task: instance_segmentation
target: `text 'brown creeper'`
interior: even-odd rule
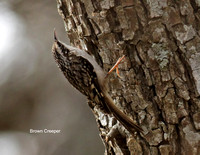
[[[88,99],[95,103],[103,105],[105,109],[108,109],[109,113],[113,114],[114,117],[132,134],[136,131],[142,132],[144,130],[143,129],[134,123],[131,119],[115,106],[114,102],[108,93],[107,88],[107,80],[106,75],[107,75],[103,70],[97,63],[93,57],[83,50],[67,45],[59,41],[56,36],[55,31],[54,34],[54,38],[55,40],[52,49],[54,57],[60,69],[71,84],[83,94],[88,97]]]

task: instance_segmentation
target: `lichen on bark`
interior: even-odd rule
[[[198,154],[200,151],[200,111],[200,29],[199,0],[192,1],[150,0],[143,1],[129,0],[103,0],[99,1],[93,0],[58,0],[58,9],[60,14],[63,19],[69,39],[73,45],[81,48],[94,55],[99,64],[103,67],[105,71],[109,70],[119,57],[125,54],[126,56],[125,62],[120,67],[120,71],[121,79],[117,78],[115,74],[110,77],[110,94],[113,98],[117,106],[135,121],[139,125],[146,131],[142,134],[137,132],[132,136],[112,117],[105,114],[96,107],[91,106],[97,121],[101,137],[105,145],[107,154],[188,154]],[[115,133],[112,138],[111,129]],[[108,140],[108,133],[111,137]]]

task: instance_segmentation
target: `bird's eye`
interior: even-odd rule
[[[68,55],[69,51],[67,48],[63,48],[65,49],[61,50],[63,55],[65,56]]]

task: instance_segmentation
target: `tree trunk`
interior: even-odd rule
[[[131,154],[135,155],[144,154],[151,154],[174,155],[172,154],[194,155],[200,154],[200,8],[200,0],[182,0],[178,1],[166,0],[84,0],[58,0],[58,10],[64,21],[66,30],[71,43],[75,46],[84,49],[94,56],[100,65],[107,71],[112,67],[119,57],[126,54],[126,59],[120,66],[120,78],[113,74],[111,75],[109,88],[110,94],[118,107],[144,129],[144,133],[135,133],[134,136],[127,132],[120,124],[115,122],[112,116],[105,114],[89,104],[96,118],[101,137],[105,145],[106,150],[105,154]],[[118,132],[113,132],[116,127]]]

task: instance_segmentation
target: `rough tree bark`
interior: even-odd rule
[[[64,21],[67,33],[71,43],[75,46],[86,50],[93,55],[106,72],[116,61],[121,56],[125,53],[126,57],[125,62],[121,64],[120,69],[121,78],[117,78],[114,73],[110,79],[110,94],[119,108],[123,111],[145,130],[144,134],[136,133],[133,137],[117,123],[113,120],[112,116],[106,115],[101,112],[96,108],[91,106],[97,121],[101,137],[105,145],[107,154],[160,154],[165,155],[170,154],[200,154],[200,8],[200,0],[98,0],[58,0],[58,10]],[[120,131],[116,134],[111,134],[115,127]]]

